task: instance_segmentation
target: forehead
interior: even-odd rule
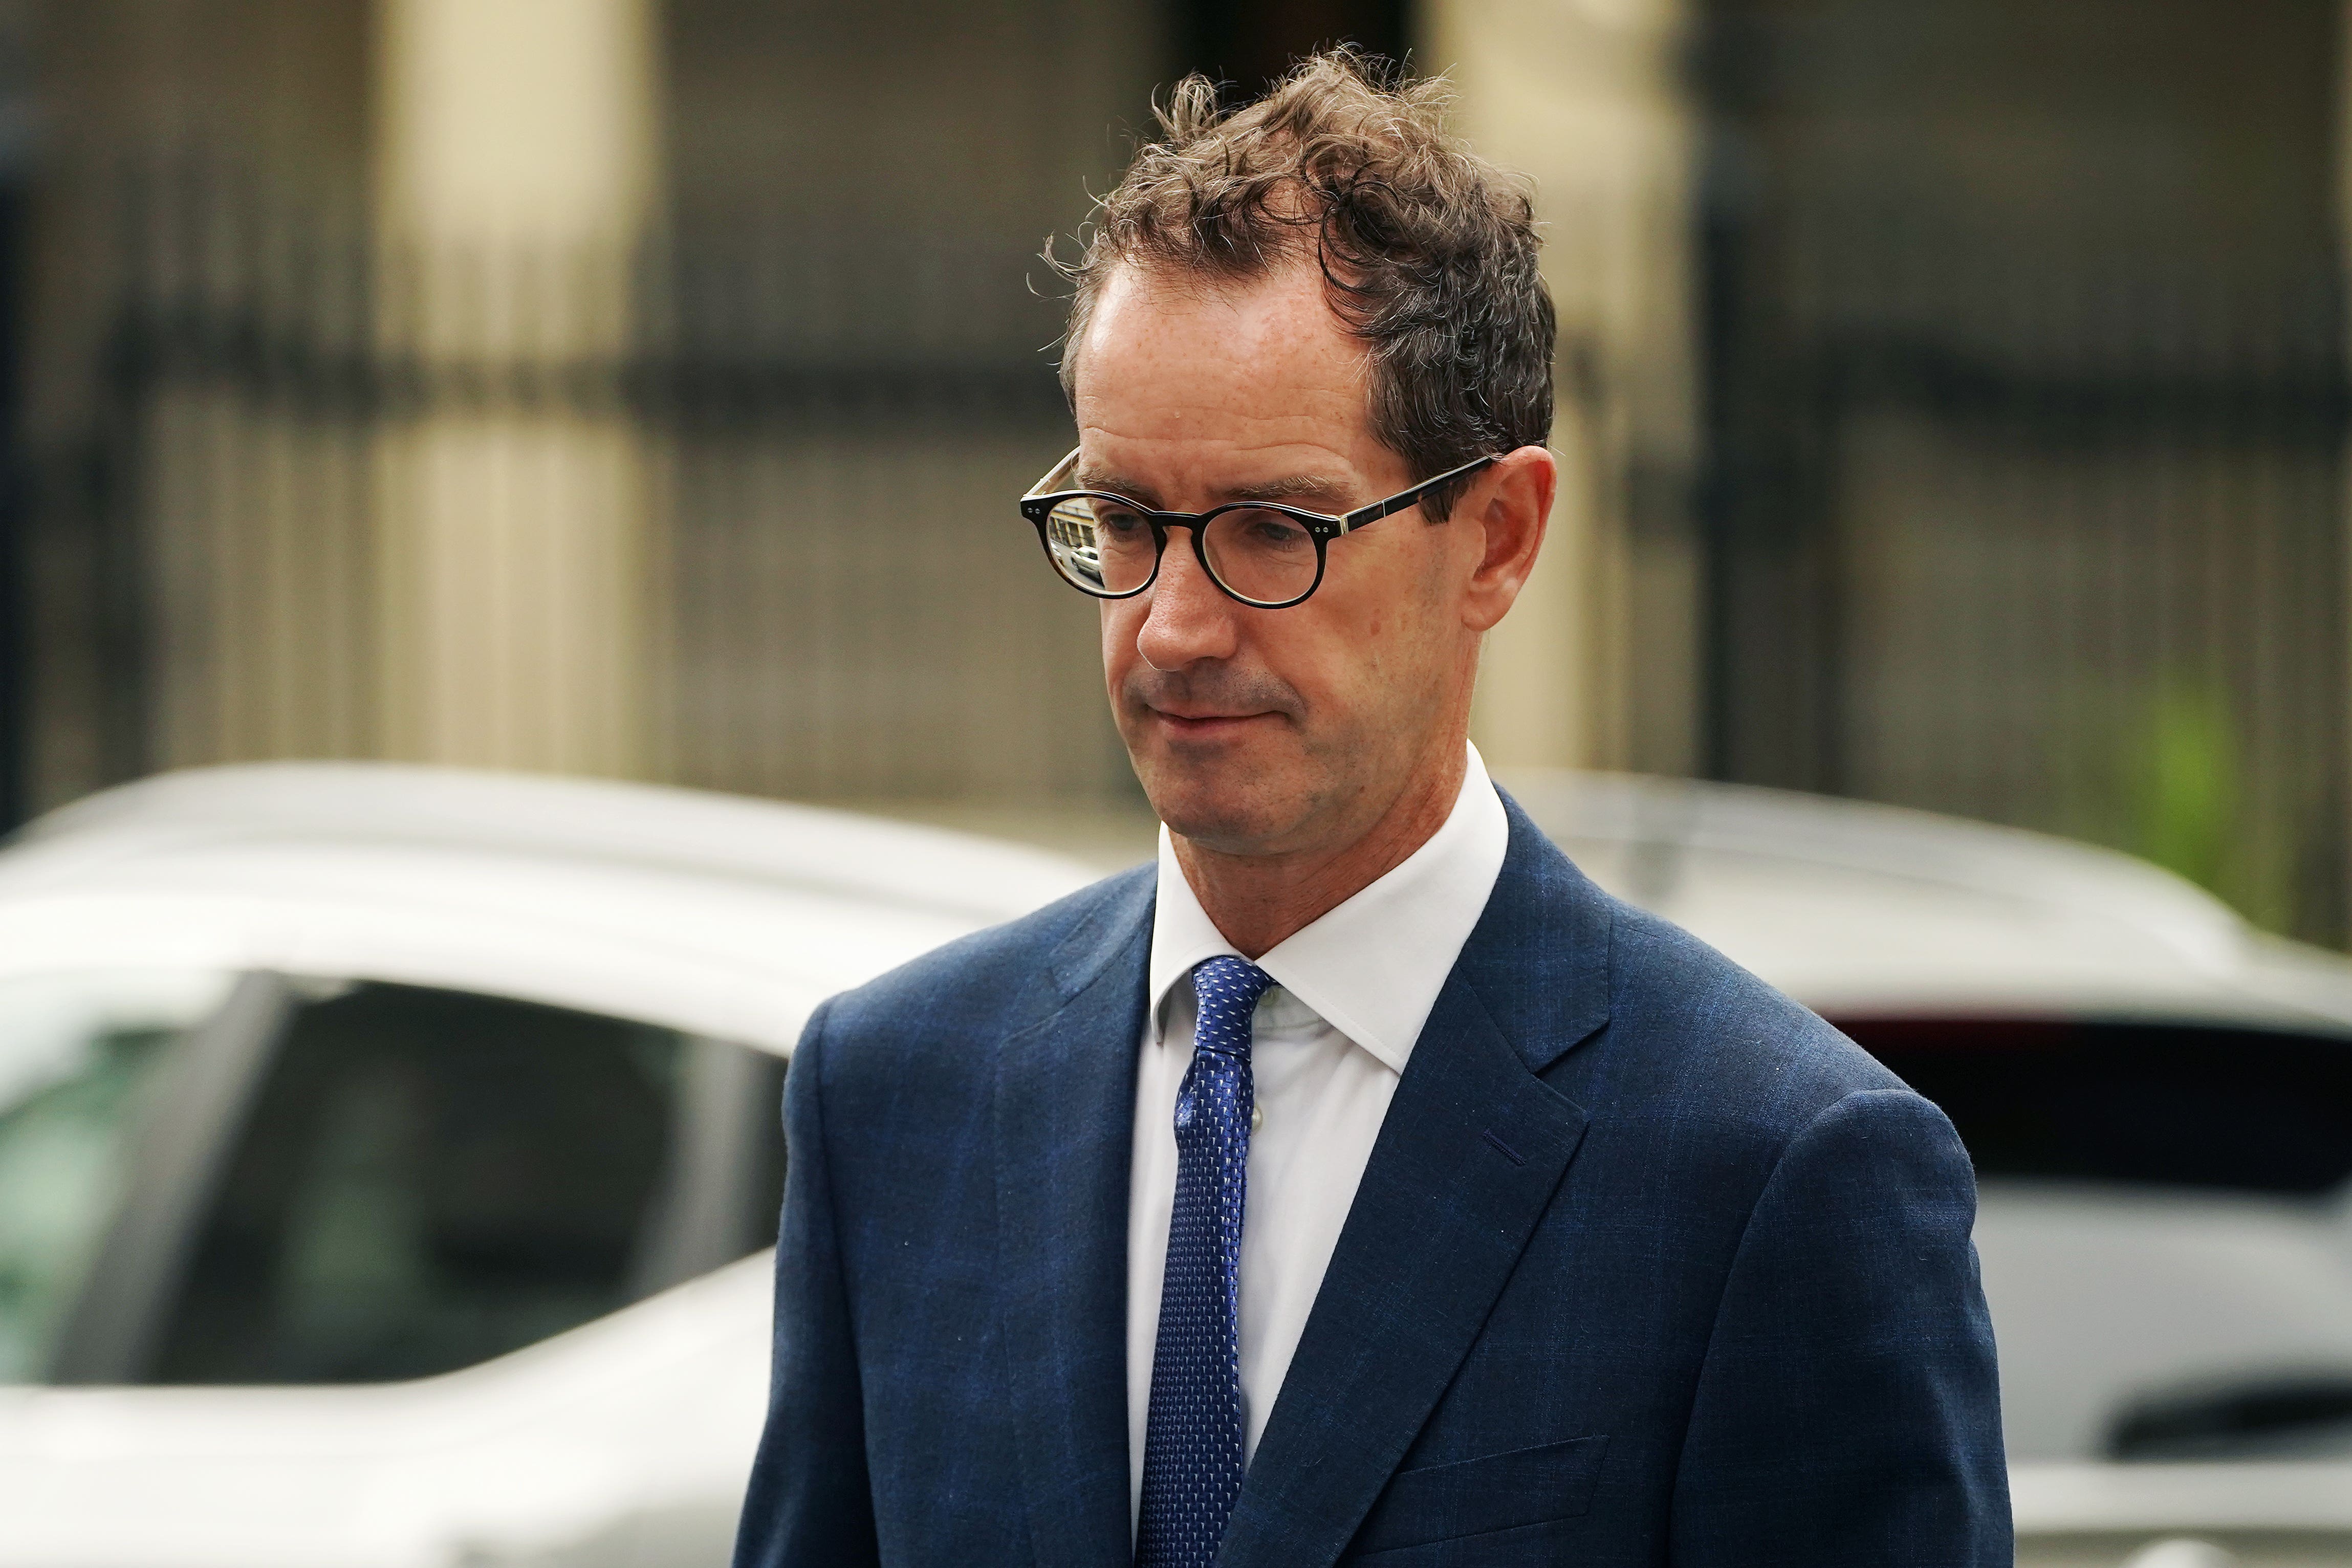
[[[1304,262],[1283,265],[1260,279],[1234,283],[1118,268],[1105,281],[1075,352],[1073,384],[1081,428],[1139,440],[1201,439],[1269,445],[1302,440],[1352,443],[1368,434],[1367,351],[1331,310],[1319,270]]]

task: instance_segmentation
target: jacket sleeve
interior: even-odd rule
[[[768,1416],[751,1476],[733,1559],[735,1568],[860,1568],[879,1560],[866,1458],[861,1390],[831,1190],[823,1098],[824,1006],[808,1024],[788,1073],[783,1100],[788,1162],[775,1277],[772,1385]]]
[[[1853,1092],[1823,1110],[1788,1144],[1752,1212],[1717,1310],[1675,1482],[1670,1559],[1676,1568],[2010,1568],[2013,1549],[1992,1334],[1970,1236],[1975,1212],[1974,1173],[1957,1135],[1939,1110],[1906,1089]]]

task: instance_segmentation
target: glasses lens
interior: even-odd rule
[[[1309,593],[1315,585],[1318,560],[1315,542],[1306,526],[1278,510],[1244,508],[1218,514],[1210,521],[1202,540],[1206,563],[1220,583],[1243,598],[1264,604],[1286,604]]]
[[[1048,552],[1056,570],[1068,581],[1084,591],[1099,595],[1119,595],[1138,591],[1152,579],[1160,546],[1147,518],[1110,497],[1077,496],[1057,503],[1048,514],[1046,531]]]

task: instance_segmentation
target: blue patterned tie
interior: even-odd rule
[[[1272,979],[1253,964],[1229,954],[1206,960],[1192,972],[1197,1004],[1194,1054],[1178,1098],[1174,1120],[1178,1167],[1150,1388],[1135,1562],[1138,1568],[1211,1568],[1244,1479],[1244,1415],[1239,1376],[1238,1275],[1254,1090],[1250,1057],[1253,1011]]]

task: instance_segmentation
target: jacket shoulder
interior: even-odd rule
[[[1653,914],[1611,900],[1611,1016],[1599,1035],[1562,1059],[1546,1080],[1594,1117],[1597,1152],[1614,1151],[1602,1163],[1635,1194],[1667,1193],[1730,1224],[1749,1214],[1790,1156],[1829,1137],[1837,1148],[1870,1147],[1932,1166],[1956,1203],[1974,1201],[1967,1158],[1943,1113],[1829,1023],[1685,931]]]
[[[1655,915],[1612,898],[1611,1021],[1603,1051],[1612,1072],[1671,1110],[1777,1144],[1793,1136],[1843,1099],[1869,1090],[1909,1091],[1899,1079],[1829,1023],[1686,931]]]
[[[1507,795],[1503,795],[1512,831],[1509,849],[1486,916],[1465,955],[1504,1016],[1523,1036],[1576,1041],[1543,1073],[1548,1082],[1591,1110],[1653,1126],[1667,1136],[1694,1130],[1768,1154],[1850,1093],[1904,1089],[1901,1081],[1822,1019],[1688,931],[1658,915],[1620,900],[1593,882]]]
[[[818,1017],[827,1037],[846,1042],[920,1039],[941,1030],[969,1039],[979,1028],[1010,1024],[1026,1008],[1072,989],[1088,962],[1108,959],[1123,939],[1149,922],[1156,870],[1148,863],[1091,885],[1018,919],[956,939],[828,1001]]]

